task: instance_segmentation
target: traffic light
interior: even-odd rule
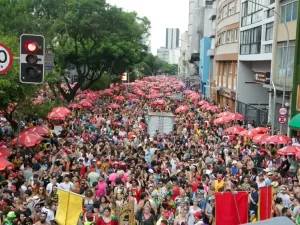
[[[44,83],[44,72],[45,52],[45,40],[44,36],[40,35],[28,34],[22,34],[20,38],[20,82],[24,83],[39,84]]]

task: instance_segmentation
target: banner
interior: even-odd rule
[[[223,193],[215,193],[215,217],[216,225],[237,225],[241,224],[248,223],[248,193],[246,192],[225,192]]]
[[[55,220],[59,225],[72,225],[77,224],[80,214],[82,211],[83,198],[82,196],[75,193],[66,191],[61,189],[57,189],[58,199],[58,207],[56,215]]]
[[[134,225],[135,223],[134,206],[134,202],[130,202],[130,203],[123,204],[122,206],[117,208],[117,212],[119,225]]]
[[[269,187],[261,187],[259,190],[259,194],[258,213],[258,220],[265,220],[271,218],[272,206],[272,201],[273,195],[272,186],[267,186]]]

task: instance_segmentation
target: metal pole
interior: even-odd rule
[[[276,100],[276,87],[272,79],[270,79],[270,81],[273,87],[274,91],[273,101],[274,107],[272,118],[272,124],[271,122],[272,127],[272,131],[271,134],[274,135],[275,123],[275,114],[276,110],[275,112]]]
[[[284,24],[287,34],[287,49],[285,59],[286,57],[286,64],[285,73],[286,73],[284,77],[283,96],[282,99],[282,107],[286,106],[285,105],[285,101],[286,87],[286,82],[288,70],[289,54],[289,47],[290,37],[289,30],[287,26],[286,20],[277,12],[274,9],[270,8],[269,7],[253,1],[254,0],[248,0],[248,2],[250,2],[254,4],[256,4],[264,8],[266,8],[272,11],[281,19]],[[280,134],[282,134],[282,124],[280,124]],[[276,105],[274,105],[274,112],[276,108]],[[275,112],[274,113],[275,115]]]

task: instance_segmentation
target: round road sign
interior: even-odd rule
[[[286,107],[281,107],[279,110],[279,115],[281,116],[285,116],[289,113],[288,112]]]
[[[278,122],[281,124],[285,124],[287,120],[288,119],[284,116],[280,116],[278,119]]]
[[[11,67],[13,63],[13,55],[9,48],[5,45],[1,43],[0,44],[0,75],[3,74],[7,73]]]

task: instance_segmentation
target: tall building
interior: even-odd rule
[[[188,75],[188,53],[187,55],[188,47],[188,31],[185,31],[185,32],[181,34],[180,45],[180,56],[178,66],[178,74],[183,77],[184,77],[184,80]]]
[[[213,78],[211,84],[212,95],[221,107],[227,105],[228,105],[231,111],[235,111],[235,104],[237,84],[237,80],[238,68],[237,69],[239,47],[238,42],[239,38],[240,16],[240,0],[229,1],[225,0],[213,1],[216,2],[216,16],[212,13],[210,17],[213,22],[214,29],[211,30],[211,37],[215,37],[215,48],[212,47],[208,52],[212,57],[214,53],[214,65]]]
[[[157,57],[162,60],[166,62],[170,61],[169,60],[169,49],[168,49],[164,47],[159,47],[161,48],[157,49]]]
[[[178,28],[166,28],[166,48],[169,49],[174,49],[179,47],[180,32]]]

